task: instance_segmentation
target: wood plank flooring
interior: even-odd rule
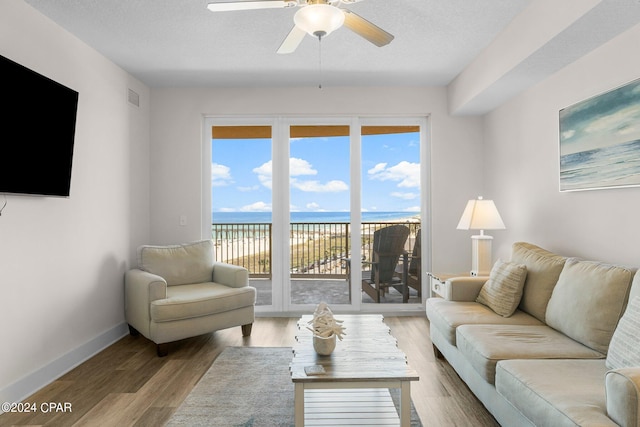
[[[289,347],[294,345],[297,318],[257,318],[250,337],[243,338],[239,327],[176,342],[169,345],[169,356],[157,358],[155,345],[141,336],[136,338],[127,336],[23,401],[35,404],[38,409],[35,413],[7,413],[0,415],[0,426],[154,426],[163,426],[222,350],[228,346]],[[497,427],[497,423],[473,395],[451,367],[444,361],[435,359],[428,333],[428,320],[423,316],[410,317],[385,317],[385,321],[407,357],[412,368],[418,372],[421,380],[413,383],[411,389],[412,400],[424,426],[452,426]],[[72,411],[43,413],[40,406],[45,402],[69,403]]]

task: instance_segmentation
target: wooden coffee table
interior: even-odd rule
[[[379,422],[383,419],[388,419],[390,425],[410,426],[410,382],[419,380],[417,373],[409,367],[405,355],[397,346],[397,341],[391,334],[381,315],[345,315],[335,314],[336,319],[344,321],[346,335],[342,341],[338,341],[335,349],[330,356],[319,356],[313,349],[312,334],[306,327],[312,316],[303,316],[298,322],[298,333],[290,367],[291,375],[295,390],[295,426],[324,422],[328,425],[349,424],[355,419],[366,424],[366,418]],[[389,392],[390,387],[400,389],[400,414],[397,413]],[[305,367],[320,365],[324,368],[324,373],[307,375]]]

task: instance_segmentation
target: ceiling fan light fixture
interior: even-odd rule
[[[315,37],[325,37],[335,30],[339,28],[343,25],[345,18],[344,13],[337,7],[327,4],[311,4],[303,7],[297,11],[294,17],[294,21],[295,25],[309,34]]]

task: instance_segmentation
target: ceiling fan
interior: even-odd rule
[[[294,52],[306,34],[310,35],[319,39],[326,36],[343,25],[375,45],[380,47],[386,45],[392,41],[394,36],[351,11],[340,6],[344,4],[352,4],[362,0],[232,0],[228,1],[210,1],[207,6],[210,11],[217,12],[258,9],[301,7],[294,16],[294,26],[277,51],[280,55]]]

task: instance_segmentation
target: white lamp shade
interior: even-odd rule
[[[323,37],[329,34],[343,25],[345,18],[344,13],[336,7],[328,4],[313,4],[302,7],[294,16],[294,22],[296,26],[313,36],[319,36]]]
[[[457,229],[468,230],[485,230],[504,229],[506,228],[498,211],[493,201],[480,198],[475,200],[470,200],[467,204],[457,227]]]

